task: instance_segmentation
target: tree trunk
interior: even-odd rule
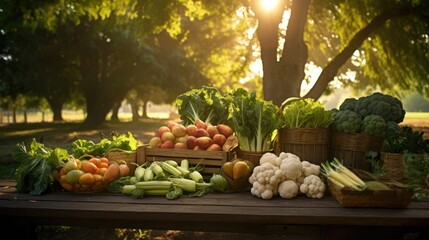
[[[53,113],[53,120],[54,122],[63,121],[62,112],[63,101],[59,100],[61,99],[51,98],[47,98],[49,104]]]
[[[139,120],[138,107],[138,101],[134,99],[130,102],[132,113],[132,120],[133,122],[137,122]]]
[[[309,0],[302,0],[298,1],[293,1],[291,16],[288,26],[284,47],[284,52],[279,63],[277,59],[278,40],[279,34],[278,26],[282,19],[283,13],[285,6],[285,1],[281,1],[283,5],[278,7],[276,11],[272,12],[265,12],[253,4],[252,7],[258,19],[258,24],[257,35],[260,43],[261,51],[261,57],[263,65],[263,80],[264,98],[267,100],[272,100],[274,104],[281,105],[284,100],[292,96],[299,96],[302,81],[304,77],[304,68],[307,57],[307,48],[303,40],[303,34],[308,10]],[[254,0],[252,3],[255,4]]]
[[[120,106],[121,106],[120,103],[116,102],[113,105],[112,110],[111,121],[113,122],[117,122],[115,123],[119,122],[119,119],[118,114]]]
[[[28,123],[28,119],[27,112],[25,109],[23,113],[24,117],[24,123]]]
[[[17,122],[17,111],[16,107],[12,107],[12,115],[13,123],[16,124]]]
[[[149,118],[147,114],[148,101],[146,99],[143,103],[142,110],[142,118]]]

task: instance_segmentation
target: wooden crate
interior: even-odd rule
[[[194,167],[198,164],[203,165],[203,169],[201,172],[205,180],[207,180],[215,173],[220,173],[220,168],[225,162],[230,161],[235,158],[235,150],[229,151],[228,152],[222,151],[209,151],[199,150],[175,149],[151,148],[147,146],[140,146],[137,150],[137,162],[139,165],[147,162],[156,161],[174,160],[180,164],[181,160],[186,159],[190,162],[190,167]]]
[[[113,161],[118,163],[122,161],[125,161],[130,168],[130,174],[133,175],[136,167],[137,159],[137,152],[135,151],[131,152],[117,151],[110,151],[106,156],[107,159],[109,159],[109,161]]]

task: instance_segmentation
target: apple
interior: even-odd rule
[[[186,142],[187,148],[190,149],[194,149],[196,145],[196,138],[193,136],[188,136]]]
[[[170,128],[166,126],[161,126],[158,130],[158,136],[160,137],[166,132],[171,132]]]
[[[208,125],[206,130],[211,138],[215,137],[213,136],[215,135],[219,133],[219,132],[216,126],[214,126],[210,124],[211,125]]]
[[[213,140],[209,137],[205,136],[201,137],[200,137],[196,139],[196,145],[201,149],[206,149],[211,145],[213,144]]]
[[[187,149],[187,147],[185,143],[181,142],[176,142],[176,144],[174,146],[175,149]]]
[[[172,129],[176,124],[177,126],[177,123],[175,122],[169,122],[168,124],[167,122],[167,126],[171,131]]]
[[[222,134],[218,133],[219,134],[215,134],[212,139],[214,140],[212,141],[220,146],[223,146],[226,141],[226,137]]]
[[[174,148],[175,145],[174,142],[170,141],[165,141],[165,142],[161,144],[161,148]]]
[[[204,129],[200,128],[201,129],[197,129],[195,137],[197,138],[204,137],[208,137],[210,136],[208,132]]]
[[[166,132],[162,134],[161,138],[162,142],[170,141],[174,143],[176,139],[175,135],[171,132]]]
[[[181,137],[176,138],[176,143],[181,142],[181,143],[185,143],[186,145],[187,140],[187,136],[186,135]]]
[[[217,128],[219,132],[220,133],[222,134],[227,138],[233,134],[233,132],[232,128],[225,124],[219,124],[218,126],[217,124]]]
[[[177,137],[182,137],[186,135],[187,134],[187,130],[186,127],[181,124],[177,124],[173,126],[171,130],[173,134]]]
[[[151,148],[157,148],[161,146],[162,142],[161,138],[159,137],[152,137],[150,140],[149,144]]]
[[[222,147],[215,143],[213,143],[213,144],[209,146],[206,150],[207,151],[221,151],[222,149]]]
[[[196,133],[198,129],[197,126],[196,126],[192,124],[190,126],[189,124],[186,128],[188,135],[192,136],[196,136]]]

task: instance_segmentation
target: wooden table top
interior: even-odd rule
[[[265,200],[252,196],[249,192],[231,193],[211,193],[201,197],[169,200],[164,197],[147,196],[141,199],[136,199],[125,195],[108,193],[84,194],[61,192],[53,192],[38,196],[32,196],[28,194],[16,193],[13,181],[0,180],[0,223],[31,225],[68,225],[73,226],[131,228],[213,231],[253,232],[268,231],[288,225],[314,225],[321,226],[334,225],[369,226],[384,226],[388,227],[407,226],[416,227],[429,226],[429,202],[412,202],[407,208],[399,209],[373,208],[344,208],[334,199],[328,195],[321,199],[313,199],[303,196],[288,200],[277,197],[270,200]]]

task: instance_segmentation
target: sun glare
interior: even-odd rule
[[[277,6],[278,2],[278,0],[260,0],[260,4],[263,9],[267,11],[271,11],[272,10]]]

